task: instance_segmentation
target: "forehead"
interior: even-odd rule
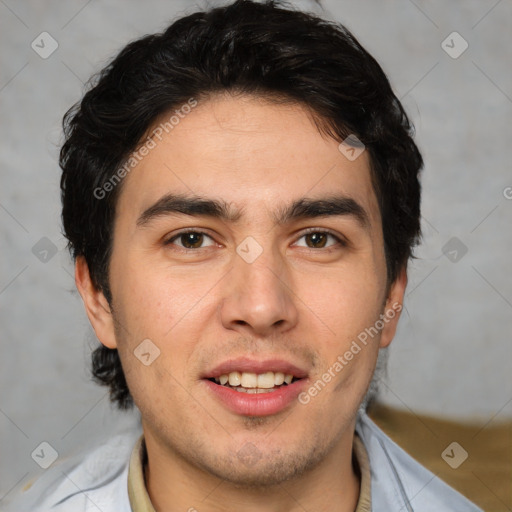
[[[163,196],[170,193],[191,195],[219,199],[230,204],[249,218],[264,211],[273,214],[291,201],[306,197],[313,198],[336,194],[352,197],[366,209],[372,224],[377,223],[380,217],[371,179],[369,159],[366,150],[356,160],[349,160],[338,148],[339,142],[320,133],[307,109],[297,104],[277,104],[252,96],[233,96],[225,94],[200,102],[192,109],[176,107],[156,121],[148,133],[152,135],[149,149],[124,179],[117,210],[117,217],[134,217]]]

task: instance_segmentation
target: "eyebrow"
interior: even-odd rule
[[[153,220],[166,215],[181,214],[192,216],[205,216],[219,219],[228,222],[235,223],[243,217],[243,210],[236,209],[223,200],[177,194],[167,194],[158,200],[151,206],[144,210],[137,220],[137,226],[142,227],[148,224]],[[364,207],[351,197],[337,195],[318,199],[306,198],[301,198],[294,201],[289,205],[279,207],[273,214],[273,221],[279,225],[288,223],[298,220],[329,216],[348,216],[354,218],[362,228],[368,230],[370,226],[369,216]]]

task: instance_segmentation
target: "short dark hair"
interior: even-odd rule
[[[385,74],[376,61],[344,26],[292,8],[274,0],[259,3],[249,0],[237,0],[229,5],[195,13],[177,20],[161,33],[145,36],[129,44],[101,71],[89,83],[89,91],[65,114],[63,122],[65,140],[60,153],[63,226],[73,257],[83,256],[88,264],[92,282],[112,302],[108,279],[116,202],[122,186],[105,186],[139,145],[157,118],[194,98],[197,102],[216,93],[227,92],[262,96],[274,101],[290,101],[306,107],[313,115],[319,131],[340,141],[353,134],[365,145],[370,157],[372,179],[381,212],[387,269],[388,284],[393,282],[412,255],[412,249],[420,239],[420,193],[419,172],[423,165],[421,154],[412,139],[413,129],[400,102],[393,92]],[[100,346],[92,354],[92,371],[96,381],[110,387],[111,400],[122,409],[132,408],[133,403],[123,372],[117,350]],[[96,191],[101,189],[101,199]]]

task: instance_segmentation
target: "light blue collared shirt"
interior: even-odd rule
[[[44,473],[31,487],[14,498],[4,511],[9,512],[101,512],[131,512],[128,491],[128,472],[131,453],[142,432],[138,430],[126,434],[115,436],[80,459],[74,458],[57,462]],[[416,461],[385,434],[364,412],[360,412],[356,425],[356,430],[366,449],[369,459],[371,475],[371,502],[373,512],[484,512]]]

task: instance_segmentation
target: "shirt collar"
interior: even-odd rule
[[[131,508],[133,512],[156,512],[151,502],[145,485],[144,468],[147,462],[147,454],[143,435],[141,435],[133,448],[129,463],[128,482],[128,493]]]

